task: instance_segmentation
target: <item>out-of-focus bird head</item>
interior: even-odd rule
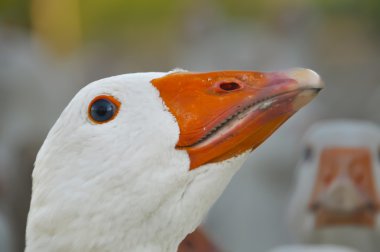
[[[298,172],[294,193],[290,206],[290,220],[295,226],[301,236],[320,230],[335,230],[338,234],[340,231],[350,239],[345,230],[354,229],[380,230],[379,206],[380,172],[380,159],[379,155],[380,141],[380,130],[378,126],[369,122],[361,121],[338,120],[318,123],[309,130],[305,137],[304,150],[303,156],[299,163]]]
[[[179,70],[166,73],[143,73],[129,74],[103,79],[92,83],[80,90],[63,112],[49,133],[38,155],[33,174],[33,193],[27,231],[27,246],[31,251],[41,249],[54,249],[86,251],[93,249],[120,251],[170,250],[177,247],[180,241],[198,225],[209,208],[222,192],[233,175],[243,162],[249,152],[255,148],[292,115],[314,97],[322,87],[319,76],[310,70],[296,69],[288,72],[265,73],[244,71],[226,71],[206,73],[193,73]],[[57,242],[49,242],[56,238]]]

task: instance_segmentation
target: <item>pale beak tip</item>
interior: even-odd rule
[[[319,75],[314,71],[310,69],[300,68],[295,68],[284,72],[287,76],[288,77],[297,81],[300,86],[306,88],[323,89],[325,85],[324,84]]]

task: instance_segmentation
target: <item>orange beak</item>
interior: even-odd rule
[[[169,110],[175,117],[179,126],[180,133],[176,148],[186,150],[190,158],[190,169],[194,169],[207,163],[219,162],[256,148],[293,114],[306,104],[321,90],[323,86],[319,77],[315,72],[307,69],[296,69],[291,71],[266,73],[246,71],[225,71],[205,73],[193,73],[183,72],[170,74],[160,78],[152,80],[152,84],[159,90],[161,97]]]

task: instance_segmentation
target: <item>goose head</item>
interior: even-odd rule
[[[345,120],[337,120],[318,123],[309,130],[305,137],[304,154],[299,163],[298,172],[294,191],[289,210],[290,220],[299,238],[322,242],[327,242],[345,245],[353,244],[362,251],[373,251],[364,249],[371,245],[373,239],[380,230],[379,200],[380,178],[379,154],[380,142],[380,130],[377,125],[365,121]]]
[[[210,207],[222,192],[233,175],[242,164],[250,151],[256,147],[292,115],[315,96],[322,87],[321,81],[316,73],[305,68],[284,72],[268,73],[236,71],[226,71],[207,73],[194,73],[178,70],[167,73],[143,73],[127,74],[104,79],[91,83],[78,92],[66,108],[50,131],[37,156],[33,173],[33,189],[26,234],[27,240],[26,251],[175,251],[183,238],[197,227]]]

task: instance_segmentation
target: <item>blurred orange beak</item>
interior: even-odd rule
[[[321,80],[315,72],[307,69],[296,69],[291,71],[266,73],[246,71],[225,71],[205,73],[193,73],[183,72],[170,74],[160,78],[152,80],[152,84],[158,89],[165,104],[176,119],[180,129],[180,133],[176,148],[186,150],[190,158],[190,169],[194,169],[207,163],[218,162],[225,160],[256,148],[292,115],[311,100],[323,87]]]

